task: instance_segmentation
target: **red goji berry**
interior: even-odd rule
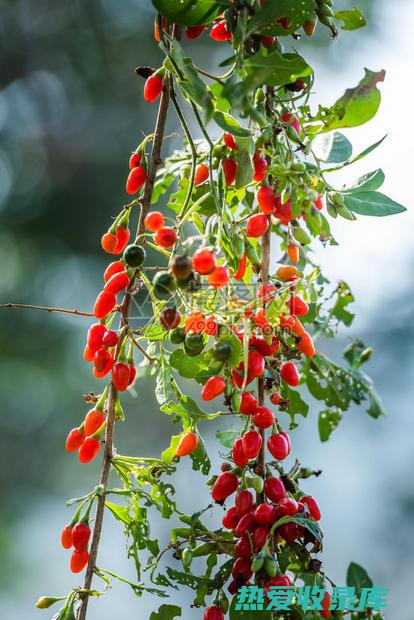
[[[261,213],[251,216],[247,221],[246,232],[247,236],[255,238],[261,237],[269,228],[269,221],[267,216]]]
[[[267,446],[269,451],[276,460],[283,460],[289,455],[290,449],[289,444],[287,440],[283,435],[279,434],[274,434],[269,437],[267,442]]]
[[[177,240],[177,234],[175,229],[170,227],[160,227],[156,232],[154,236],[154,240],[156,244],[162,247],[167,249],[173,247]]]
[[[293,362],[285,362],[280,369],[280,374],[283,380],[290,386],[294,387],[300,384],[300,377],[297,368]]]
[[[69,524],[63,528],[61,535],[61,541],[63,548],[67,549],[71,548],[73,544],[72,539],[72,526]]]
[[[144,220],[144,224],[147,229],[152,232],[155,232],[164,226],[165,221],[165,217],[161,212],[157,211],[153,211],[148,213]]]
[[[187,39],[190,40],[194,40],[201,36],[201,35],[204,31],[206,27],[205,25],[198,25],[194,26],[188,26],[186,29],[185,34]]]
[[[105,416],[103,411],[99,409],[91,409],[87,414],[85,418],[84,425],[85,435],[90,436],[97,432],[102,425],[105,419]]]
[[[210,606],[204,610],[204,616],[203,620],[224,620],[224,615],[223,611],[221,607],[215,606]]]
[[[105,318],[114,308],[116,304],[116,296],[102,291],[98,296],[96,300],[94,305],[93,312],[94,316],[99,319]]]
[[[212,400],[224,392],[226,386],[226,382],[224,378],[220,376],[213,376],[208,379],[204,385],[201,392],[201,398],[206,401]]]
[[[110,263],[104,273],[104,281],[106,282],[114,275],[125,271],[125,266],[119,261],[115,261],[111,263]]]
[[[69,433],[67,437],[65,446],[67,451],[72,452],[78,450],[83,443],[85,439],[84,429],[81,427],[77,428],[73,428]]]
[[[278,511],[276,507],[270,504],[266,503],[260,503],[257,507],[254,512],[254,518],[257,523],[261,525],[268,525],[270,526],[274,524],[277,519]]]
[[[160,95],[163,89],[163,79],[159,75],[153,74],[147,78],[144,88],[144,97],[145,101],[153,103]]]
[[[100,441],[93,437],[87,437],[83,443],[80,447],[78,453],[78,458],[81,463],[87,463],[91,461],[96,457],[100,450]]]
[[[216,260],[213,252],[208,248],[199,248],[194,254],[192,258],[192,265],[195,270],[201,275],[207,275],[214,271],[216,267]]]
[[[225,18],[216,23],[212,28],[210,32],[210,36],[213,40],[221,42],[222,41],[230,41],[232,38],[232,34],[228,31]]]
[[[240,519],[238,512],[236,507],[230,507],[224,514],[222,520],[222,525],[227,529],[235,529]]]
[[[176,456],[182,457],[190,454],[196,450],[198,446],[199,442],[198,436],[192,431],[189,431],[181,437],[180,441],[176,450]]]
[[[286,491],[283,482],[278,478],[274,477],[270,477],[265,480],[264,487],[264,493],[267,498],[271,501],[277,503],[286,495]]]
[[[272,214],[275,208],[276,201],[274,192],[271,187],[266,185],[262,185],[259,189],[257,193],[257,200],[259,207],[263,214],[268,215]]]
[[[112,254],[114,253],[118,241],[115,233],[109,231],[103,235],[101,239],[101,245],[105,252]]]
[[[238,477],[230,472],[224,472],[219,475],[214,484],[212,490],[212,496],[215,501],[221,502],[231,495],[237,490],[239,483]]]
[[[274,415],[270,409],[266,407],[258,407],[255,412],[252,419],[254,425],[261,429],[266,429],[273,425],[275,421]]]
[[[225,286],[229,282],[230,278],[230,273],[227,267],[222,266],[218,266],[207,276],[208,284],[215,288],[221,288]]]
[[[250,512],[254,505],[254,501],[253,494],[248,490],[242,490],[237,493],[235,500],[235,505],[237,512],[238,516],[241,517]]]
[[[204,165],[203,163],[198,165],[196,169],[194,181],[194,185],[197,186],[205,182],[209,177],[209,168],[205,163]]]
[[[112,381],[115,387],[120,391],[125,391],[129,385],[130,375],[130,369],[129,365],[124,362],[118,361],[114,365],[112,369]]]
[[[71,557],[70,564],[70,568],[73,573],[79,573],[85,568],[89,561],[89,553],[85,550],[74,550]]]
[[[123,252],[125,248],[128,244],[130,237],[130,229],[126,226],[117,226],[116,232],[117,240],[117,244],[114,251],[115,254],[119,254]]]
[[[227,158],[222,161],[223,172],[225,177],[226,185],[229,186],[233,184],[236,178],[238,166],[237,162],[231,158]]]
[[[258,405],[256,397],[250,392],[243,392],[241,397],[240,412],[245,415],[252,415],[255,411]]]
[[[83,522],[79,522],[73,527],[72,534],[72,539],[74,548],[79,551],[87,549],[88,542],[91,534],[90,528],[88,524]]]
[[[124,289],[128,287],[130,279],[126,271],[121,271],[123,272],[116,273],[107,281],[103,289],[105,293],[116,295]]]
[[[246,456],[250,459],[256,458],[261,448],[262,444],[262,439],[261,434],[254,430],[252,430],[245,433],[242,437],[242,441],[243,451]],[[259,409],[257,407],[256,411]]]
[[[113,347],[117,345],[119,341],[119,337],[118,333],[112,330],[108,330],[104,335],[103,339],[102,340],[102,345],[106,347]]]
[[[261,182],[266,178],[267,172],[267,162],[265,156],[261,151],[257,151],[254,155],[253,160],[254,169],[254,173],[253,180],[257,182]]]
[[[126,192],[131,195],[136,194],[141,188],[145,183],[147,179],[147,174],[145,170],[142,165],[138,165],[138,166],[132,169],[129,174],[127,178],[126,185]]]
[[[137,153],[135,152],[131,154],[129,161],[129,169],[131,170],[136,167],[139,166],[142,159],[142,157],[141,153]]]
[[[224,133],[223,138],[224,144],[229,148],[233,150],[237,150],[238,148],[234,138],[230,133]]]
[[[307,303],[299,296],[291,295],[291,296],[286,304],[289,308],[291,315],[303,316],[309,313],[309,307]]]
[[[102,345],[104,336],[108,330],[106,326],[102,323],[93,323],[89,328],[87,334],[87,345],[91,352],[95,353]]]
[[[232,450],[232,457],[234,462],[237,467],[245,467],[249,461],[249,459],[244,452],[242,438],[237,438],[234,443]]]

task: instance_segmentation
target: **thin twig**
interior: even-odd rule
[[[5,303],[4,304],[0,304],[0,308],[25,309],[39,310],[46,311],[51,313],[54,312],[84,316],[90,317],[94,316],[93,313],[84,312],[76,309],[71,310],[71,309],[52,307],[31,305],[29,304]]]

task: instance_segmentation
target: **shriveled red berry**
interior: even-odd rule
[[[236,178],[238,166],[236,161],[231,158],[227,158],[222,161],[223,172],[225,177],[226,185],[229,186],[233,184]]]
[[[87,523],[79,522],[73,528],[72,533],[72,537],[73,545],[75,549],[80,551],[86,549],[87,547],[91,532],[89,525]]]
[[[158,75],[152,75],[147,78],[145,83],[144,90],[144,97],[145,101],[150,102],[154,102],[160,95],[162,91],[163,87],[163,79]]]
[[[270,186],[262,185],[259,189],[257,193],[257,200],[259,207],[263,214],[268,215],[272,214],[274,210],[275,206],[275,195],[273,190]]]
[[[63,548],[67,549],[71,548],[73,543],[72,540],[72,526],[69,524],[63,528],[61,535],[61,541]]]
[[[165,217],[161,212],[157,211],[152,211],[147,214],[144,220],[144,224],[147,229],[152,232],[155,232],[164,226],[165,221]]]
[[[246,232],[247,236],[255,238],[261,237],[269,228],[269,221],[267,216],[262,213],[251,216],[247,221]]]
[[[212,400],[213,399],[224,392],[226,386],[226,382],[224,378],[220,376],[213,376],[208,379],[204,385],[201,392],[201,398],[206,401]]]
[[[107,351],[107,354],[105,358],[106,360],[106,364],[102,367],[104,368],[99,369],[94,365],[93,373],[96,378],[102,378],[106,376],[110,371],[113,365],[114,361],[114,356],[112,351]],[[94,361],[95,363],[95,359],[94,357]]]
[[[286,362],[282,364],[280,370],[280,374],[283,380],[290,386],[294,387],[300,384],[300,376],[296,367],[293,362]]]
[[[89,561],[89,553],[85,550],[81,550],[79,551],[75,549],[72,554],[70,562],[70,568],[73,573],[79,573],[85,568]]]
[[[160,227],[156,232],[154,236],[154,240],[156,244],[162,247],[167,249],[173,247],[177,240],[177,234],[175,229],[170,227]]]
[[[105,318],[114,308],[116,304],[116,296],[102,291],[98,296],[96,300],[94,305],[93,312],[94,316],[99,319]]]
[[[126,362],[117,361],[112,368],[112,381],[114,386],[120,391],[125,391],[129,385],[130,377],[130,369],[129,364],[125,363]]]
[[[229,41],[232,39],[232,35],[227,28],[226,22],[225,18],[216,23],[212,28],[210,32],[210,36],[213,40],[221,42],[222,41]]]
[[[247,582],[251,578],[253,573],[251,569],[251,560],[246,558],[237,558],[234,563],[232,569],[232,576],[238,581]]]
[[[105,419],[105,416],[103,411],[99,409],[91,409],[87,414],[85,418],[85,422],[84,427],[86,436],[90,436],[94,434],[102,425]]]
[[[79,461],[83,463],[87,463],[91,461],[96,457],[99,452],[100,448],[100,441],[92,437],[87,437],[83,443],[80,447],[78,453],[78,457]]]
[[[78,450],[83,443],[85,439],[84,429],[80,428],[73,428],[69,433],[67,437],[65,446],[67,451],[72,452]]]
[[[196,169],[194,181],[194,185],[197,186],[205,182],[209,177],[209,168],[205,163],[204,165],[203,163],[198,165]]]
[[[219,475],[214,484],[212,490],[212,496],[215,501],[221,502],[231,495],[237,490],[239,482],[238,477],[230,472],[224,472]]]
[[[132,169],[129,174],[126,183],[126,192],[131,195],[136,194],[146,182],[147,176],[146,170],[140,164],[138,166]]]
[[[230,273],[227,267],[222,266],[218,266],[207,276],[208,284],[215,288],[223,288],[229,282],[230,278]]]

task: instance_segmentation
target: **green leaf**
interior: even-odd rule
[[[182,432],[180,435],[172,435],[171,438],[169,447],[162,452],[161,457],[162,461],[168,465],[172,463],[176,455],[177,448],[180,440],[182,436]]]
[[[348,193],[350,194],[362,191],[371,191],[379,189],[382,185],[385,179],[385,175],[381,169],[378,169],[374,171],[366,174],[359,178],[353,187],[343,191],[343,193]]]
[[[160,405],[162,405],[170,401],[175,399],[175,393],[172,385],[174,382],[174,380],[172,372],[171,367],[162,356],[162,361],[156,375],[156,380],[155,395],[157,400]]]
[[[234,442],[240,434],[240,432],[239,431],[230,429],[231,430],[220,431],[216,431],[216,437],[223,446],[230,449],[233,446]]]
[[[236,176],[235,185],[236,189],[247,186],[251,181],[254,173],[252,159],[254,151],[254,144],[252,138],[244,138],[236,137],[236,142],[238,149],[234,155],[236,161],[238,165]]]
[[[355,301],[354,297],[349,287],[346,283],[342,281],[339,285],[337,289],[337,294],[336,301],[331,311],[331,315],[335,317],[347,326],[351,325],[355,315],[346,308]]]
[[[343,25],[340,27],[344,30],[355,30],[363,27],[367,25],[365,17],[361,10],[359,8],[353,7],[351,10],[335,11],[334,10],[335,18],[343,22]]]
[[[152,612],[150,616],[150,620],[172,620],[177,617],[181,617],[182,611],[180,607],[173,605],[168,605],[164,604],[160,606],[157,612]]]
[[[295,419],[295,415],[301,415],[305,418],[308,414],[309,410],[309,406],[302,398],[299,392],[293,390],[286,385],[284,385],[282,389],[282,394],[283,398],[289,400],[288,409],[288,413],[291,419],[291,429],[297,426]]]
[[[248,26],[248,36],[254,32],[258,32],[261,34],[286,35],[287,32],[293,31],[302,26],[307,19],[313,16],[314,6],[313,0],[301,0],[301,2],[292,2],[292,0],[279,0],[276,2],[268,2],[264,3],[250,20]],[[283,17],[288,17],[290,21],[291,26],[288,31],[276,21]]]
[[[182,377],[190,379],[197,376],[205,366],[202,355],[191,357],[188,356],[183,349],[179,348],[174,351],[170,356],[169,361],[170,365],[175,368]]]
[[[124,506],[116,504],[106,501],[105,503],[105,507],[108,508],[115,518],[120,521],[129,526],[132,520],[130,514],[130,506]]]
[[[213,112],[212,95],[204,81],[201,78],[197,70],[194,66],[191,59],[183,55],[183,51],[178,42],[174,40],[169,49],[162,45],[164,51],[169,58],[173,60],[178,69],[177,82],[184,96],[188,98],[198,105],[207,115],[211,115]],[[176,70],[172,65],[172,70]]]
[[[323,170],[325,172],[333,172],[339,170],[360,160],[364,158],[379,146],[380,146],[387,136],[385,135],[379,140],[365,149],[358,155],[339,166]]]
[[[338,163],[347,161],[352,155],[352,145],[348,139],[342,133],[335,131],[336,132],[317,135],[313,142],[313,149],[317,158],[326,163]]]
[[[381,217],[397,214],[406,211],[406,208],[399,204],[380,192],[374,191],[359,191],[354,193],[349,192],[343,194],[346,207],[352,211],[361,215]]]
[[[277,50],[269,53],[262,47],[258,52],[246,60],[244,65],[247,75],[243,81],[242,92],[247,93],[256,87],[264,84],[268,86],[278,86],[293,82],[299,77],[307,77],[312,73],[312,69],[307,63],[302,56],[296,53],[290,53],[280,54]]]
[[[384,81],[385,75],[385,71],[374,72],[365,68],[365,76],[355,88],[348,89],[342,97],[330,108],[325,108],[321,107],[318,113],[312,120],[319,120],[323,122],[323,127],[322,131],[326,132],[336,128],[343,128],[359,126],[367,122],[374,117],[378,110],[381,100],[381,94],[377,86],[378,82]]]
[[[184,26],[199,25],[209,23],[222,12],[224,7],[231,3],[221,0],[220,1],[214,0],[152,0],[154,7],[165,17],[170,21]]]
[[[199,437],[199,443],[197,449],[191,453],[190,457],[192,461],[193,470],[197,471],[201,471],[204,475],[208,475],[210,471],[211,467],[211,463],[209,458],[203,441]]]
[[[364,568],[355,562],[351,562],[348,567],[346,579],[346,583],[348,587],[355,587],[358,595],[360,594],[363,588],[373,588],[373,583],[371,579]]]
[[[329,440],[331,434],[337,427],[342,418],[342,417],[338,409],[332,410],[327,409],[319,413],[318,421],[318,425],[319,435],[322,442],[325,442]]]
[[[218,124],[220,128],[227,132],[231,133],[234,136],[245,137],[249,137],[251,134],[250,130],[242,127],[234,117],[227,113],[219,111],[216,111],[213,116],[213,120]]]

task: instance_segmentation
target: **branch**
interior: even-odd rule
[[[110,383],[108,398],[108,411],[105,441],[105,448],[102,465],[100,484],[104,490],[99,498],[96,512],[94,529],[90,553],[90,559],[87,567],[83,589],[87,592],[82,594],[81,601],[77,616],[77,620],[85,620],[92,581],[95,570],[104,514],[107,489],[113,451],[114,426],[115,422],[115,405],[118,391]],[[146,238],[142,236],[145,230],[144,220],[150,208],[153,189],[158,168],[161,163],[161,149],[164,133],[169,102],[170,79],[168,76],[163,90],[159,106],[151,154],[149,160],[147,181],[145,187],[140,216],[136,235],[137,243],[144,244]],[[120,327],[127,325],[131,310],[132,298],[131,292],[134,288],[137,275],[137,271],[132,278],[121,305],[121,316]],[[118,344],[117,355],[123,342],[123,337]],[[127,336],[125,330],[124,338]]]
[[[25,309],[40,310],[50,312],[56,312],[61,313],[72,314],[80,316],[86,316],[90,317],[94,316],[93,313],[83,312],[76,309],[73,310],[69,309],[43,306],[39,306],[27,304],[6,303],[4,304],[0,304],[0,308]]]

